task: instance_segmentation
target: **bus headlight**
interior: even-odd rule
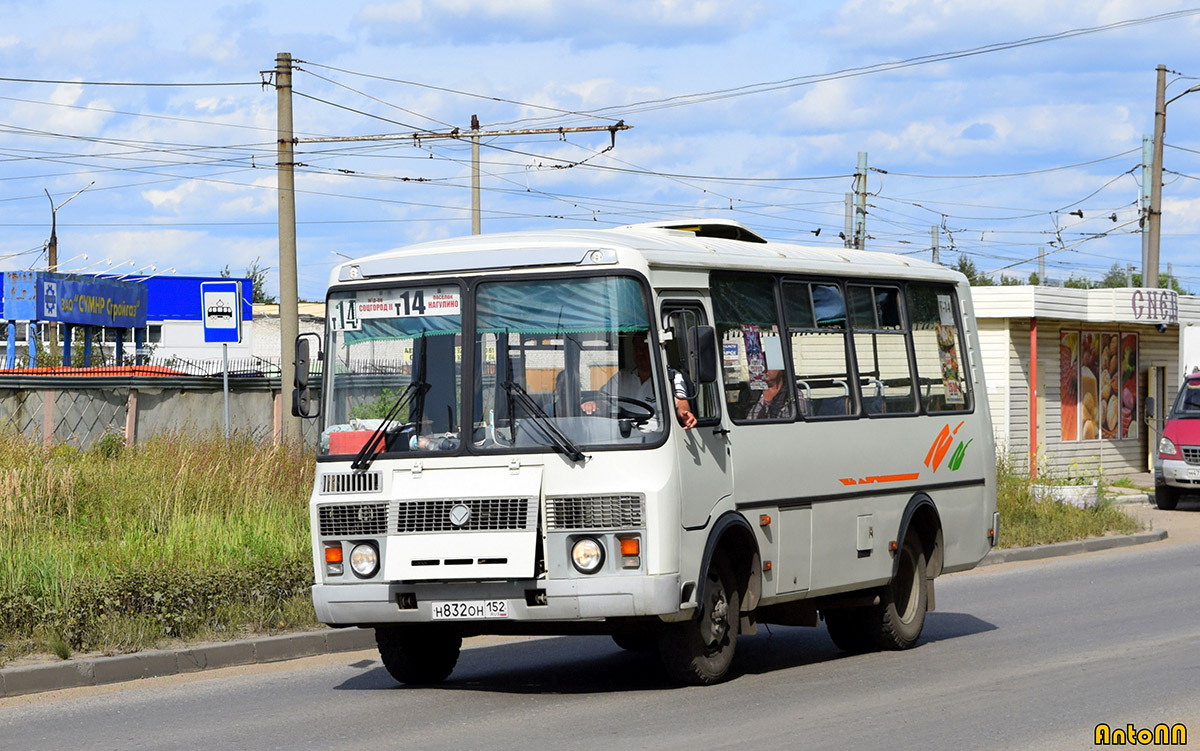
[[[600,570],[604,561],[604,549],[596,539],[590,538],[583,538],[575,541],[571,552],[572,562],[577,570],[585,574],[593,574]]]
[[[355,574],[361,578],[369,578],[377,572],[379,567],[379,558],[377,549],[373,543],[360,543],[353,547],[350,554],[350,565]]]

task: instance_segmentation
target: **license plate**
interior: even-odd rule
[[[437,620],[453,620],[476,619],[507,618],[507,600],[475,600],[473,601],[436,601],[431,603],[432,619]]]
[[[1190,468],[1186,470],[1186,477],[1190,479],[1200,478],[1200,469]]]

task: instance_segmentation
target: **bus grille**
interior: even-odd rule
[[[1183,457],[1186,463],[1190,465],[1200,465],[1200,446],[1183,446],[1181,448]]]
[[[366,472],[333,473],[322,475],[321,494],[374,493],[380,490],[381,475],[380,471]]]
[[[547,529],[566,530],[597,529],[628,529],[644,527],[644,497],[640,495],[608,495],[601,496],[566,497],[548,498],[546,502]]]
[[[398,502],[395,532],[402,533],[450,532],[461,531],[510,531],[531,529],[536,523],[536,498],[485,498],[481,499],[429,499]],[[453,510],[460,505],[471,511],[466,520],[457,526],[451,519]]]
[[[387,502],[362,504],[332,504],[318,506],[320,536],[333,537],[376,535],[387,534]]]

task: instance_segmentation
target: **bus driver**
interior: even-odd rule
[[[644,332],[635,334],[632,339],[634,365],[630,368],[621,369],[601,387],[600,393],[609,400],[619,397],[633,398],[649,405],[655,405],[655,391],[654,384],[650,377],[652,373],[648,343]],[[690,407],[686,385],[681,373],[673,369],[669,369],[672,385],[676,413],[681,425],[686,429],[690,429],[696,425],[696,418]],[[592,415],[598,408],[597,403],[592,400],[581,403],[581,409],[585,414]],[[646,430],[657,430],[656,420],[651,420],[642,428]]]

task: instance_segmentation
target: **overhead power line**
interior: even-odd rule
[[[102,86],[155,87],[216,87],[239,86],[257,86],[262,84],[258,81],[214,82],[130,82],[65,80],[0,77],[0,81],[6,82],[63,85]]]

